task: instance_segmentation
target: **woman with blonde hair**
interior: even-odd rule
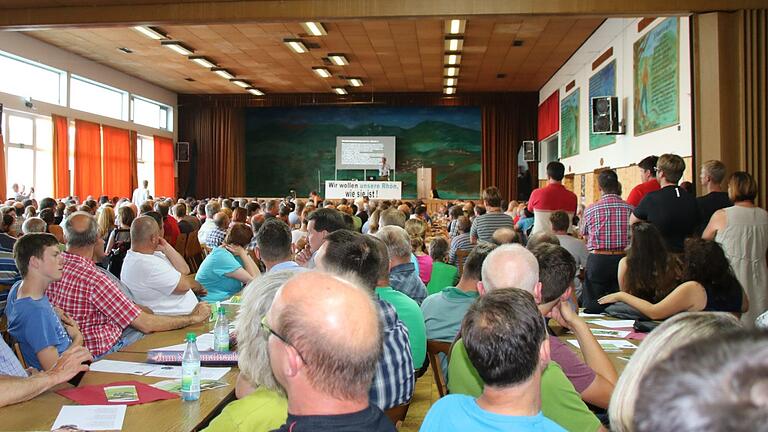
[[[110,206],[102,206],[97,217],[97,221],[99,234],[106,242],[115,228],[115,222],[116,218],[114,209]]]
[[[433,258],[425,252],[426,235],[427,225],[422,219],[413,219],[408,219],[405,223],[405,229],[409,236],[412,250],[418,264],[419,277],[425,285],[430,282],[433,265]]]
[[[677,315],[664,322],[650,333],[634,354],[621,375],[613,391],[608,410],[610,420],[611,430],[617,432],[630,432],[634,431],[633,423],[636,400],[640,383],[650,369],[656,364],[664,360],[676,349],[690,342],[708,337],[715,334],[737,330],[741,328],[739,321],[731,314],[719,312],[692,312]]]

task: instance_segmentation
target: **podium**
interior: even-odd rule
[[[435,176],[436,172],[431,168],[422,167],[417,169],[417,199],[428,199],[432,198],[432,194],[433,186],[435,183]]]

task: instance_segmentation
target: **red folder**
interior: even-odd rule
[[[173,393],[158,389],[147,384],[136,381],[122,381],[117,382],[58,390],[57,393],[81,405],[134,405],[148,403],[156,401],[179,398],[178,394]],[[119,386],[122,385],[131,385],[135,386],[139,400],[131,402],[108,402],[104,389],[106,387]]]

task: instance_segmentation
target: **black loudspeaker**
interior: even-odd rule
[[[525,162],[537,162],[540,160],[539,153],[539,147],[537,142],[532,140],[523,141],[523,154]]]
[[[176,162],[189,162],[190,158],[190,151],[188,142],[176,142]]]
[[[604,97],[595,97],[591,98],[592,121],[591,130],[592,134],[619,134],[618,98],[614,96],[606,96]]]

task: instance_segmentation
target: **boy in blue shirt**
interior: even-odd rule
[[[433,405],[423,422],[420,432],[445,431],[518,431],[559,432],[565,430],[541,413],[541,374],[548,364],[550,356],[545,325],[532,295],[520,288],[496,289],[479,298],[467,311],[462,324],[462,337],[470,360],[485,384],[483,392],[477,399],[466,395],[453,394],[442,398]]]
[[[31,233],[23,236],[14,244],[14,256],[16,264],[23,279],[14,284],[9,293],[6,310],[9,334],[19,343],[24,358],[28,365],[39,370],[49,370],[54,367],[61,354],[70,348],[83,345],[83,338],[76,323],[61,311],[56,311],[49,302],[45,292],[50,283],[61,279],[62,275],[63,263],[57,241],[53,235],[45,233]]]

